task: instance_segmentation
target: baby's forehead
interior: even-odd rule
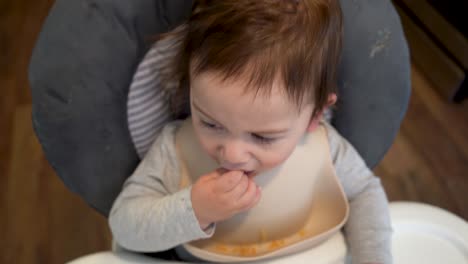
[[[195,75],[191,75],[191,88],[198,88],[200,87],[209,89],[214,92],[220,89],[230,89],[235,95],[252,97],[252,99],[261,99],[265,101],[271,100],[276,95],[286,99],[288,97],[286,88],[283,80],[279,75],[273,76],[271,80],[267,82],[258,83],[251,77],[249,73],[241,74],[235,74],[231,75],[217,71],[206,71]]]
[[[259,85],[258,83],[252,82],[248,75],[233,75],[229,76],[220,72],[212,71],[207,71],[196,75],[191,75],[191,91],[199,96],[208,96],[220,100],[230,100],[237,101],[240,105],[243,101],[245,107],[252,108],[260,107],[265,108],[273,107],[278,110],[282,109],[289,112],[299,113],[310,105],[314,105],[308,98],[308,96],[303,96],[301,102],[296,101],[286,88],[284,82],[278,73],[270,82],[264,85]]]
[[[288,97],[282,86],[281,88],[281,82],[274,82],[271,88],[265,91],[257,90],[253,87],[249,87],[250,84],[244,79],[232,78],[224,79],[219,75],[210,73],[201,74],[193,78],[191,85],[191,95],[194,101],[212,114],[216,114],[216,112],[224,113],[227,115],[234,115],[239,118],[250,119],[255,116],[259,122],[265,122],[273,120],[286,119],[292,118],[300,114],[300,110],[293,100]]]
[[[273,54],[266,52],[259,51],[257,55],[246,58],[236,58],[234,63],[226,59],[210,60],[200,55],[193,55],[189,62],[190,80],[197,79],[208,79],[221,87],[227,83],[235,83],[244,92],[252,92],[256,95],[269,96],[271,92],[282,93],[293,101],[299,110],[304,103],[304,100],[313,101],[316,90],[314,84],[312,71],[303,71],[300,67],[300,63],[286,63],[289,64],[294,64],[294,66],[286,66],[279,60],[280,54]]]

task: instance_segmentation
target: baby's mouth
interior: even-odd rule
[[[244,174],[250,178],[254,177],[256,175],[256,171],[244,171]]]
[[[259,173],[255,170],[238,170],[236,171],[241,171],[247,176],[250,178],[252,178],[258,174]],[[230,169],[223,167],[220,168],[226,172],[231,171]]]

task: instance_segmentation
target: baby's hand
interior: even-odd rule
[[[260,189],[255,182],[241,171],[231,171],[225,172],[221,168],[211,173],[203,176],[198,179],[192,187],[191,196],[193,209],[202,229],[206,229],[212,223],[225,220],[240,212],[248,210],[256,205],[260,199]]]

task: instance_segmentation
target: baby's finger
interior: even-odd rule
[[[244,173],[240,171],[230,171],[226,173],[215,179],[215,185],[216,191],[223,192],[228,192],[234,189],[239,183],[244,175]]]
[[[261,196],[261,188],[257,186],[256,191],[255,197],[252,201],[250,205],[249,205],[243,210],[249,210],[257,205],[260,200]]]
[[[222,175],[221,171],[217,170],[216,170],[212,172],[204,175],[199,178],[200,181],[205,181],[203,182],[209,181],[216,180],[216,178],[220,177]]]
[[[237,201],[239,199],[244,195],[247,190],[249,185],[249,181],[250,181],[247,175],[244,174],[238,184],[230,191],[228,195],[233,199]]]
[[[243,196],[240,197],[237,204],[238,206],[238,210],[242,211],[246,210],[254,203],[257,198],[258,187],[257,186],[253,180],[249,179],[249,184],[247,189]]]

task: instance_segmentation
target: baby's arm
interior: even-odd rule
[[[211,237],[213,230],[202,230],[193,211],[191,200],[191,187],[179,190],[180,173],[174,147],[174,125],[168,125],[164,129],[134,173],[125,183],[123,189],[114,203],[109,216],[109,224],[115,240],[120,245],[130,250],[142,252],[155,252],[165,250],[192,240]]]
[[[389,214],[388,201],[385,193],[380,181],[366,165],[363,160],[351,144],[338,134],[336,130],[327,124],[328,135],[333,162],[338,176],[350,203],[350,213],[349,218],[345,226],[345,234],[349,247],[353,264],[374,263],[380,263],[385,264],[392,263],[391,248],[391,237],[392,231]]]

